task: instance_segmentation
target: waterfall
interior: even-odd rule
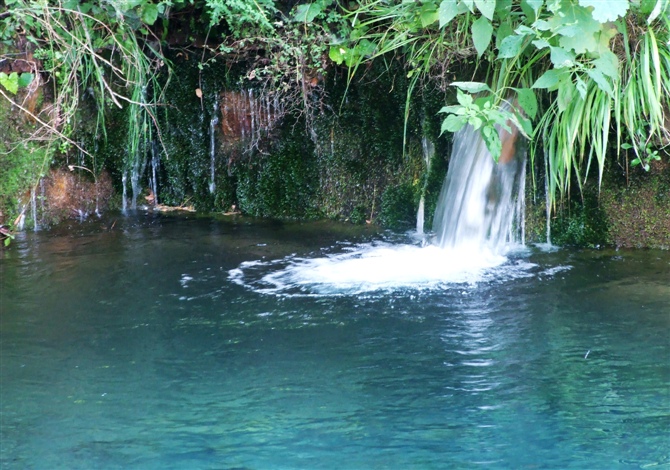
[[[216,144],[215,133],[216,135],[216,127],[219,122],[218,112],[219,108],[218,100],[214,100],[213,113],[212,117],[210,121],[210,171],[211,172],[209,188],[210,193],[213,194],[216,188],[215,181],[215,166]]]
[[[502,253],[508,243],[523,243],[525,171],[525,149],[512,147],[509,160],[501,156],[500,163],[495,163],[482,138],[480,132],[467,125],[455,134],[452,154],[447,175],[440,194],[434,220],[435,244],[441,248],[458,249],[464,248],[474,251],[486,248],[495,253]],[[507,138],[514,138],[507,134]]]

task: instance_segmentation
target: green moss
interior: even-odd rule
[[[38,183],[40,178],[47,170],[53,153],[38,142],[26,140],[35,130],[35,125],[18,114],[5,99],[0,99],[0,152],[2,156],[0,160],[0,224],[11,224],[30,200],[30,190]]]
[[[655,248],[670,249],[670,164],[657,164],[655,170],[650,173],[633,173],[630,185],[621,185],[604,188],[601,198],[601,205],[605,214],[609,228],[607,239],[607,243],[618,247],[641,248]]]
[[[379,218],[382,226],[395,230],[407,230],[413,228],[416,223],[416,203],[415,205],[416,193],[415,189],[411,184],[406,183],[395,186],[388,186],[381,197],[381,206]]]

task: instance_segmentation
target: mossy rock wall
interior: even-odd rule
[[[0,99],[0,225],[4,224],[11,225],[24,210],[30,202],[32,189],[38,189],[40,177],[47,172],[53,155],[53,150],[42,145],[41,142],[29,139],[38,125],[5,99]],[[20,90],[14,99],[18,102],[26,103],[26,90]],[[26,219],[26,227],[30,229],[30,220]],[[32,93],[41,94],[41,90],[37,89]],[[34,104],[39,106],[40,97]]]

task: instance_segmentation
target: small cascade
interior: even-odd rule
[[[139,159],[135,159],[131,168],[130,179],[132,192],[131,209],[135,210],[137,207],[137,199],[139,194],[141,190],[140,183],[140,173],[141,175],[140,167],[140,163]]]
[[[545,176],[545,200],[546,222],[546,241],[547,245],[551,246],[551,199],[550,194],[549,181],[548,176]],[[544,162],[545,168],[548,168],[548,157],[545,151],[544,158]]]
[[[502,253],[508,243],[523,243],[523,234],[525,171],[525,150],[514,144],[515,134],[501,132],[504,145],[506,139],[511,139],[510,154],[501,156],[500,163],[495,163],[480,134],[470,126],[466,126],[455,134],[452,154],[447,175],[439,197],[433,227],[436,234],[435,244],[442,248],[455,249],[467,248],[474,251],[487,248],[494,253]]]
[[[150,163],[151,167],[150,182],[149,180],[151,194],[154,196],[151,202],[155,205],[159,205],[158,195],[157,172],[158,167],[160,163],[159,153],[155,139],[150,145],[151,157]]]
[[[212,120],[211,118],[210,123],[210,127],[209,131],[210,135],[210,170],[211,172],[209,188],[210,193],[213,194],[216,188],[215,181],[215,167],[216,145],[216,127],[219,122],[218,112],[219,110],[219,103],[215,100],[213,108]]]
[[[424,187],[421,196],[417,213],[417,223],[416,230],[418,235],[424,235],[425,209],[425,193],[426,185],[424,182]],[[425,135],[422,139],[422,145],[424,158],[426,162],[426,174],[430,173],[430,164],[435,152],[435,146]]]
[[[36,193],[35,189],[37,188],[32,188],[30,192],[31,198],[31,210],[33,221],[33,228],[34,232],[39,230],[38,222],[36,197]]]
[[[127,211],[128,206],[127,195],[127,171],[124,171],[122,177],[122,186],[123,190],[122,199],[122,212],[125,214]]]

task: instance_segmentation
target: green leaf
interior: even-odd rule
[[[492,21],[495,10],[496,4],[496,0],[474,0],[477,7],[480,12],[490,21]]]
[[[502,149],[502,144],[499,135],[498,131],[492,125],[488,125],[481,128],[481,134],[484,141],[491,155],[496,163],[497,163],[500,157]]]
[[[609,51],[604,51],[597,60],[596,58],[592,63],[595,67],[602,73],[606,76],[615,79],[619,77],[619,61],[617,57],[613,52]]]
[[[578,76],[577,78],[576,76],[576,89],[580,95],[580,96],[584,101],[586,99],[587,91],[587,85],[585,81],[581,79],[582,78]]]
[[[556,69],[570,67],[574,65],[576,59],[573,53],[562,48],[558,47],[550,46],[551,53],[550,56],[552,63]]]
[[[574,98],[575,86],[571,80],[567,79],[562,80],[558,88],[557,105],[558,104],[559,111],[565,111]]]
[[[458,9],[457,0],[442,0],[438,9],[439,27],[442,28],[447,24],[453,20],[459,13]]]
[[[535,118],[537,113],[538,107],[537,100],[535,94],[531,89],[527,88],[513,88],[517,93],[517,100],[520,106],[526,114],[531,120]]]
[[[19,85],[18,82],[18,74],[15,72],[13,72],[8,75],[4,72],[0,72],[0,84],[12,94],[17,94]]]
[[[438,114],[441,113],[463,114],[464,109],[462,106],[458,105],[449,105],[451,106],[446,106],[441,108],[438,112]]]
[[[8,247],[10,244],[11,240],[8,236],[6,239],[5,237],[4,243],[3,241],[5,247]]]
[[[610,0],[606,1],[600,0],[579,0],[579,4],[584,7],[593,7],[592,15],[595,20],[601,23],[605,23],[616,20],[620,17],[624,17],[629,7],[629,0]]]
[[[335,45],[330,47],[329,54],[330,59],[336,63],[336,64],[341,65],[344,60],[346,55],[348,51],[345,47],[339,45]]]
[[[555,87],[558,83],[560,76],[560,72],[554,69],[551,69],[546,72],[536,80],[536,81],[532,86],[532,88],[549,89]]]
[[[323,7],[321,3],[314,3],[310,4],[301,4],[296,7],[296,13],[294,14],[292,20],[298,22],[311,23],[319,13],[321,13]]]
[[[34,74],[30,73],[22,73],[18,78],[18,86],[21,87],[28,87],[34,78]]]
[[[611,85],[601,71],[597,69],[587,69],[586,72],[596,83],[600,89],[604,91],[611,97],[613,97],[613,91]]]
[[[514,31],[513,30],[510,24],[506,22],[502,22],[499,26],[495,34],[496,40],[496,49],[500,49],[504,39],[512,35]]]
[[[512,35],[505,38],[502,42],[499,48],[498,58],[512,58],[518,56],[521,51],[521,48],[524,42],[525,36]]]
[[[533,40],[532,43],[536,48],[540,50],[545,48],[550,47],[550,43],[544,39],[540,38],[540,39]]]
[[[422,27],[425,28],[438,21],[439,17],[438,11],[434,7],[434,5],[430,3],[425,3],[422,8],[419,15]]]
[[[444,133],[445,131],[452,132],[456,132],[465,126],[466,122],[466,118],[462,116],[457,116],[452,114],[447,117],[442,123],[441,128],[441,133]]]
[[[533,9],[536,15],[537,15],[537,13],[544,3],[543,0],[526,0],[525,4],[526,3]]]
[[[481,57],[488,47],[493,33],[493,28],[490,22],[483,16],[482,16],[473,22],[471,29],[474,45],[478,53],[478,57]]]
[[[148,3],[143,6],[142,12],[142,21],[146,24],[150,26],[154,24],[157,19],[158,15],[158,8],[156,4]]]
[[[461,106],[468,107],[473,104],[473,98],[471,95],[464,93],[459,89],[458,91],[457,89],[457,100]]]
[[[486,83],[478,82],[463,82],[458,81],[450,83],[450,86],[454,86],[460,89],[470,93],[475,94],[484,91],[491,91],[490,87]]]

